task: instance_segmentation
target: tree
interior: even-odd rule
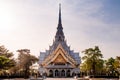
[[[114,75],[115,67],[115,59],[111,57],[112,58],[109,58],[106,62],[106,67],[107,71],[110,75]]]
[[[5,70],[7,70],[14,66],[15,66],[15,61],[13,57],[13,53],[12,52],[8,52],[10,51],[8,50],[2,45],[1,47],[0,45],[0,70],[1,72]]]
[[[111,59],[110,57],[107,61],[106,59],[106,65],[107,73],[109,73],[109,75],[116,76],[118,75],[120,67],[120,61],[119,57],[116,57],[115,59],[111,57]]]
[[[92,73],[92,74],[96,74],[96,71],[98,71],[98,72],[102,70],[104,61],[102,59],[103,55],[101,53],[101,51],[100,51],[98,46],[95,46],[95,48],[90,48],[83,51],[83,53],[86,55],[81,58],[84,60],[84,64],[86,65],[86,70]]]
[[[7,56],[5,57],[9,58],[13,57],[13,53],[12,52],[8,52],[10,51],[8,50],[2,45],[1,47],[0,45],[0,56]]]
[[[4,56],[0,56],[0,70],[5,69],[5,70],[9,69],[9,68],[14,66],[14,65],[13,61],[8,58]]]
[[[116,64],[117,68],[120,68],[120,56],[117,56],[115,60],[116,60]]]
[[[28,49],[21,49],[16,51],[19,52],[18,58],[18,62],[20,69],[24,71],[25,77],[28,77],[29,75],[30,66],[34,63],[38,61],[38,60],[39,59],[34,56],[30,54],[30,50]]]
[[[120,76],[120,56],[117,56],[116,58],[116,62],[117,68],[116,68],[118,73],[119,73]]]

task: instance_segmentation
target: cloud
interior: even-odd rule
[[[118,15],[114,15],[119,11],[115,11],[111,16],[106,16],[107,14],[109,15],[109,12],[107,12],[106,4],[104,2],[106,1],[101,1],[95,0],[97,1],[84,0],[82,3],[82,5],[80,5],[79,1],[76,3],[75,3],[71,1],[69,5],[73,3],[73,5],[70,5],[74,8],[69,7],[66,9],[70,11],[65,15],[65,22],[66,21],[64,25],[69,27],[65,28],[68,33],[67,32],[68,39],[71,43],[74,48],[81,51],[85,49],[85,48],[94,47],[96,45],[97,45],[102,49],[103,55],[106,57],[104,58],[115,57],[117,54],[118,56],[120,45],[119,47],[120,41],[120,35],[119,37],[120,31],[120,24],[118,22],[120,21],[117,17],[114,21],[110,20],[112,15],[113,15],[117,16]],[[106,21],[107,18],[110,21]],[[116,21],[117,19],[117,22],[113,22]],[[80,6],[84,5],[83,6],[83,7]],[[72,35],[72,40],[71,38]],[[109,56],[107,55],[110,54]],[[119,17],[119,14],[118,16]],[[71,32],[73,33],[70,33]]]

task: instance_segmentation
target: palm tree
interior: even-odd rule
[[[102,64],[103,66],[103,62],[102,59],[103,55],[101,53],[101,51],[100,51],[98,46],[95,46],[95,48],[90,48],[83,51],[83,53],[86,55],[82,57],[82,58],[86,64],[87,66],[87,68],[89,71],[90,72],[94,75],[95,75],[97,67],[99,67],[97,66]]]

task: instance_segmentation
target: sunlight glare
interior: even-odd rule
[[[12,11],[9,7],[1,6],[0,9],[0,33],[9,33],[13,27],[12,24],[13,26],[13,20],[14,22],[13,18],[14,20],[13,16]]]

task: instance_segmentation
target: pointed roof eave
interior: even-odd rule
[[[72,58],[70,57],[72,56],[63,56],[64,55],[66,54],[67,55],[67,53],[63,48],[61,44],[59,44],[54,52],[51,53],[51,58],[50,56],[49,60],[45,61],[47,62],[42,64],[46,64],[44,65],[46,66],[57,58],[58,55],[61,54],[64,58],[65,60],[75,67],[75,66],[77,62]],[[61,50],[63,52],[59,53],[57,52],[61,49]],[[56,53],[57,53],[57,54],[56,55]],[[48,59],[48,58],[47,57],[47,59]],[[67,58],[68,58],[68,59],[67,60]],[[69,61],[69,59],[70,59],[70,60]]]

